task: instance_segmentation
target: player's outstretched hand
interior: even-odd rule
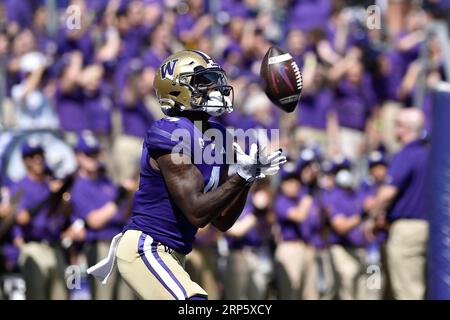
[[[237,143],[233,144],[236,155],[236,159],[238,167],[237,174],[248,182],[251,182],[256,179],[262,179],[268,176],[276,174],[279,170],[281,165],[287,162],[286,157],[282,154],[282,150],[280,149],[270,154],[265,153],[266,146],[262,147],[260,151],[255,143],[251,145],[249,155],[247,155]]]

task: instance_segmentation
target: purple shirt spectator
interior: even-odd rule
[[[78,133],[84,130],[89,129],[89,124],[88,117],[84,103],[84,99],[83,94],[81,88],[77,87],[70,92],[63,92],[59,86],[56,91],[55,99],[55,103],[61,126],[62,130],[67,131],[74,132]]]
[[[426,169],[429,152],[428,146],[422,141],[416,140],[406,145],[397,153],[393,157],[389,169],[389,184],[398,189],[398,194],[393,204],[390,208],[387,215],[388,220],[392,222],[399,219],[421,219],[426,220],[427,218],[425,183],[426,179]]]
[[[301,191],[298,197],[293,198],[285,196],[284,194],[280,194],[276,197],[274,206],[274,210],[277,216],[277,220],[281,230],[281,234],[283,241],[287,241],[298,240],[302,239],[301,231],[298,224],[289,220],[288,215],[289,210],[297,206],[300,198],[304,195],[304,191]]]
[[[149,48],[149,49],[145,51],[142,57],[142,61],[144,66],[146,67],[150,67],[155,69],[159,68],[159,67],[162,63],[170,54],[169,52],[162,56],[160,55],[155,51],[151,48]]]
[[[5,0],[4,4],[6,13],[6,17],[8,22],[14,22],[18,24],[20,28],[26,28],[31,26],[33,19],[33,13],[36,8],[39,1],[33,0]]]
[[[378,102],[382,102],[390,100],[393,101],[398,101],[398,91],[402,82],[407,69],[408,65],[405,60],[402,56],[398,51],[392,49],[382,54],[379,59],[383,60],[382,64],[384,65],[379,69],[383,70],[382,74],[374,82],[375,88],[378,98]]]
[[[327,115],[331,107],[333,102],[333,98],[331,90],[327,89],[323,89],[318,92],[303,95],[298,110],[298,124],[301,126],[310,127],[322,130],[326,129],[327,119]]]
[[[289,29],[298,28],[304,31],[309,31],[314,28],[318,27],[322,27],[326,24],[331,12],[332,4],[330,0],[300,0],[296,1],[296,5],[290,10],[289,21]]]
[[[178,37],[180,37],[180,36],[183,31],[190,30],[195,26],[196,20],[191,14],[187,13],[182,15],[178,16],[175,24],[175,32]]]
[[[89,124],[88,126],[91,131],[97,134],[109,134],[111,131],[111,114],[113,106],[110,97],[112,94],[107,91],[109,91],[105,86],[101,86],[100,89],[95,92],[91,93],[84,92],[84,107]]]
[[[235,17],[248,18],[250,17],[250,13],[248,8],[240,1],[236,0],[230,0],[228,1],[221,1],[221,8],[223,11],[228,13],[231,17]]]
[[[329,211],[331,221],[337,217],[341,215],[347,217],[351,217],[357,215],[361,215],[363,210],[362,204],[362,200],[359,194],[352,190],[348,190],[341,188],[337,188],[334,192],[331,200],[329,204],[330,212]],[[345,235],[343,236],[336,235],[339,243],[343,245],[357,246],[358,247],[365,246],[367,242],[362,231],[361,224],[359,224]]]
[[[364,201],[369,197],[375,197],[377,192],[381,185],[376,183],[371,179],[367,178],[368,179],[364,179],[360,185],[358,192],[360,197],[364,205]],[[376,239],[375,241],[380,243],[386,240],[388,235],[386,231],[384,230],[377,230],[375,235]]]
[[[27,226],[22,226],[15,230],[16,234],[17,235],[21,234],[26,242],[33,241],[41,242],[45,241],[50,243],[54,243],[59,240],[61,232],[65,222],[65,217],[56,213],[49,213],[49,206],[45,206],[32,217],[31,221]],[[17,208],[17,212],[24,210],[31,210],[39,204],[50,195],[50,189],[47,181],[36,181],[29,178],[30,177],[25,177],[14,186],[14,191],[17,192],[22,189],[24,193]]]
[[[121,112],[123,133],[129,135],[141,138],[145,137],[147,131],[155,120],[143,101],[140,99],[133,105],[126,105],[125,103],[121,103],[119,106]]]
[[[141,46],[144,41],[143,35],[141,30],[138,28],[136,29],[132,29],[126,33],[121,35],[121,39],[120,50],[119,54],[118,59],[123,61],[127,61],[140,55]]]
[[[315,199],[306,219],[300,226],[301,232],[306,242],[315,247],[316,248],[323,249],[336,242],[336,235],[329,230],[325,223],[326,222],[325,217],[321,216],[323,214],[320,204]]]
[[[377,191],[380,186],[380,185],[375,183],[372,178],[368,177],[365,180],[364,178],[360,185],[358,191],[362,199],[363,199],[370,196],[375,196]]]
[[[341,80],[338,84],[335,90],[335,110],[337,114],[339,123],[341,126],[361,131],[365,130],[366,122],[370,116],[376,103],[376,100],[372,85],[371,79],[369,75],[364,75],[359,86],[355,86],[346,79]]]
[[[404,66],[407,67],[408,65],[419,57],[421,44],[420,42],[410,48],[406,50],[402,51],[399,51],[399,55],[400,54],[402,59],[404,60],[405,64]],[[398,33],[395,38],[396,43],[397,42],[401,40],[401,39],[409,35],[411,33],[407,32],[403,31],[403,32]]]
[[[79,176],[76,180],[73,186],[71,196],[71,202],[73,206],[73,220],[78,219],[86,220],[89,213],[94,210],[100,208],[110,201],[114,201],[117,194],[117,187],[107,178],[103,176],[95,180]],[[99,240],[111,240],[116,234],[120,233],[126,222],[125,210],[118,210],[109,222],[99,230],[95,230],[89,229],[88,235],[86,240],[87,242]]]
[[[62,55],[65,53],[78,50],[82,53],[83,57],[83,64],[86,65],[92,63],[95,56],[94,53],[94,47],[93,34],[91,29],[87,29],[82,35],[76,38],[72,38],[69,34],[70,31],[65,28],[60,31],[60,36],[58,40],[58,55]]]
[[[244,247],[251,247],[256,248],[261,247],[264,243],[264,239],[269,233],[269,227],[267,223],[263,217],[258,217],[258,221],[256,225],[249,230],[246,234],[239,238],[235,237],[227,236],[227,239],[230,249],[241,249]],[[242,213],[238,219],[238,221],[243,219],[248,216],[252,214],[253,206],[249,203],[247,203]]]

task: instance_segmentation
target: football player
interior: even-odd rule
[[[224,232],[234,224],[244,207],[249,189],[255,180],[270,175],[276,174],[286,159],[278,150],[269,155],[263,152],[264,146],[251,145],[249,155],[231,140],[232,152],[236,159],[236,173],[228,177],[229,154],[219,144],[228,138],[225,129],[211,118],[233,110],[233,89],[228,83],[224,70],[202,51],[186,50],[172,55],[163,62],[155,76],[154,87],[162,108],[168,116],[154,123],[148,132],[143,145],[139,188],[135,194],[131,220],[121,233],[113,239],[111,250],[116,252],[117,266],[122,276],[141,299],[207,299],[207,293],[196,283],[192,281],[184,268],[185,257],[191,250],[197,229],[210,224]],[[114,263],[106,260],[87,271],[105,282]],[[209,150],[216,160],[211,162],[203,156],[198,159],[198,150],[204,151]],[[210,137],[211,128],[223,135]],[[180,138],[183,146],[182,152],[174,151],[180,148]]]

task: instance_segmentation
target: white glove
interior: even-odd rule
[[[281,150],[278,150],[269,155],[264,152],[266,147],[264,146],[260,152],[256,144],[251,144],[249,156],[244,152],[239,145],[235,142],[233,146],[236,153],[238,169],[236,173],[248,182],[252,182],[256,179],[262,179],[268,176],[276,174],[279,170],[281,165],[287,161],[285,156],[281,155]]]

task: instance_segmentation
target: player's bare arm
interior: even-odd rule
[[[212,220],[212,224],[219,230],[224,232],[230,229],[235,223],[241,214],[243,210],[249,191],[251,187],[247,188],[243,188],[240,192],[234,199],[234,200],[227,205],[222,211],[222,213]],[[220,180],[220,185],[224,183],[229,177],[226,170],[224,170],[221,175]],[[241,205],[236,205],[239,203]]]
[[[200,228],[205,226],[216,218],[214,225],[223,232],[230,228],[241,212],[245,203],[250,185],[242,178],[236,174],[227,179],[226,182],[214,190],[207,193],[203,193],[204,187],[203,178],[200,171],[192,164],[184,164],[174,163],[171,154],[167,154],[158,157],[157,162],[162,173],[169,192],[175,202],[180,208],[192,224]],[[232,213],[233,213],[233,219],[227,219]]]
[[[244,208],[250,187],[242,189],[234,198],[222,211],[219,215],[212,220],[212,224],[218,229],[223,232],[224,232],[231,228],[235,223],[239,217],[242,212]]]

